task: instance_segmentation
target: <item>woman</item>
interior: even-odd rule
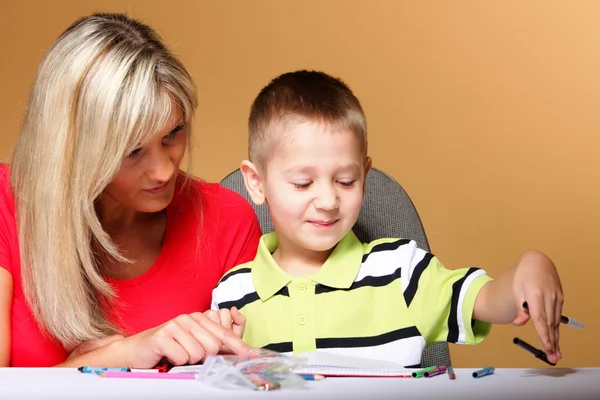
[[[197,105],[196,90],[190,75],[150,27],[120,14],[96,14],[78,20],[61,35],[40,64],[30,97],[25,119],[10,165],[0,165],[0,366],[75,366],[88,365],[151,368],[165,356],[174,364],[195,363],[224,348],[239,353],[250,350],[240,339],[245,320],[236,310],[200,313],[210,308],[211,292],[225,270],[254,258],[261,229],[249,204],[240,196],[217,185],[205,183],[187,176],[178,169],[190,139],[192,116]]]

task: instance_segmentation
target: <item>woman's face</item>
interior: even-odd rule
[[[186,149],[188,132],[183,120],[182,113],[178,106],[174,110],[163,129],[154,136],[150,141],[127,156],[115,178],[104,190],[100,199],[103,208],[124,208],[134,211],[152,213],[165,209],[172,200],[180,164]]]

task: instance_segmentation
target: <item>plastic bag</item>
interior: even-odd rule
[[[197,379],[207,384],[218,387],[232,389],[273,390],[283,388],[300,388],[306,384],[304,379],[291,371],[305,363],[306,359],[300,357],[284,355],[274,351],[263,349],[254,349],[252,353],[246,356],[229,355],[223,356],[208,356],[202,368],[197,375]]]

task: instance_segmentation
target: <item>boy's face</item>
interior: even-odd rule
[[[317,252],[327,256],[344,235],[351,229],[358,217],[362,202],[366,175],[371,163],[370,159],[365,157],[358,138],[354,133],[347,131],[332,131],[326,124],[309,122],[295,126],[280,142],[268,157],[264,173],[259,178],[262,195],[268,204],[272,220],[280,242],[279,249],[283,252]]]

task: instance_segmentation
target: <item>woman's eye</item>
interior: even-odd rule
[[[174,140],[183,129],[184,127],[183,125],[179,125],[167,134],[165,138],[168,140]]]
[[[136,157],[141,152],[142,148],[138,148],[134,150],[127,156],[127,158],[132,159]]]

